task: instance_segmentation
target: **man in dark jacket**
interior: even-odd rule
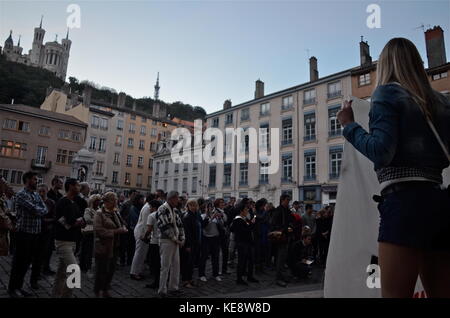
[[[291,197],[287,194],[282,194],[280,198],[280,206],[278,206],[274,212],[271,222],[271,231],[278,231],[282,233],[281,239],[274,243],[276,246],[277,252],[276,265],[277,283],[279,286],[286,287],[288,281],[283,274],[285,264],[286,264],[289,246],[293,233],[294,223],[294,219],[289,208],[289,204]]]
[[[193,286],[193,278],[192,280],[195,259],[200,250],[201,236],[202,227],[201,226],[201,218],[199,212],[199,207],[196,199],[188,199],[186,206],[186,211],[183,217],[183,224],[185,235],[185,243],[181,250],[181,272],[183,287],[192,288]]]
[[[55,240],[56,254],[59,260],[57,272],[53,288],[53,298],[61,298],[59,297],[67,298],[72,296],[72,289],[68,288],[66,283],[67,279],[67,268],[69,265],[78,264],[75,255],[76,242],[80,240],[81,236],[81,228],[87,226],[83,218],[84,213],[80,211],[78,206],[75,201],[75,197],[79,194],[80,186],[76,179],[68,178],[65,183],[66,196],[60,199],[56,205]]]

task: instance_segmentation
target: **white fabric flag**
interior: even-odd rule
[[[367,282],[369,275],[367,268],[378,254],[378,245],[377,241],[379,222],[379,213],[377,207],[377,203],[373,201],[372,196],[379,193],[379,187],[373,163],[356,150],[347,140],[344,145],[344,151],[332,230],[326,269],[324,295],[326,297],[353,297],[358,298],[381,297],[381,288],[369,288]],[[370,102],[353,97],[353,108],[356,121],[368,131]],[[423,289],[418,279],[415,297],[424,297]],[[444,184],[450,184],[450,169],[445,169],[444,174]]]

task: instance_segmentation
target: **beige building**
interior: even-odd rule
[[[24,172],[31,170],[37,172],[39,181],[50,185],[53,177],[58,176],[64,179],[72,175],[72,161],[77,153],[83,146],[86,136],[87,124],[72,116],[52,112],[34,107],[22,105],[10,105],[0,104],[0,114],[1,130],[0,137],[1,141],[0,150],[0,174],[17,190],[22,187],[21,179]]]
[[[216,127],[223,131],[227,128],[246,128],[268,129],[269,134],[264,137],[269,146],[269,152],[276,146],[279,150],[279,170],[273,174],[268,174],[267,169],[260,163],[241,163],[204,165],[204,183],[208,188],[207,192],[209,197],[251,197],[255,199],[264,197],[276,204],[281,193],[288,193],[295,199],[315,204],[332,203],[335,199],[343,145],[342,130],[336,119],[337,111],[341,108],[344,97],[351,94],[351,84],[350,71],[345,71],[318,79],[317,62],[316,57],[310,59],[311,73],[311,81],[297,86],[264,96],[264,82],[256,80],[255,99],[232,107],[230,101],[225,101],[224,110],[207,115],[207,127]],[[271,128],[278,128],[280,144],[272,145],[270,139]],[[242,147],[248,152],[248,139],[244,139],[244,144],[239,146],[236,141],[234,152],[236,153],[238,147]],[[260,146],[261,138],[258,142]]]
[[[40,108],[59,113],[69,114],[89,125],[86,140],[84,147],[94,156],[94,162],[91,174],[93,187],[101,190],[112,189],[119,191],[127,191],[133,189],[141,191],[152,191],[152,158],[157,148],[158,141],[169,136],[171,131],[177,127],[183,126],[183,124],[174,122],[166,118],[166,110],[158,105],[153,110],[152,115],[136,110],[136,103],[130,107],[126,106],[126,97],[125,93],[120,93],[116,103],[108,103],[91,99],[92,91],[88,86],[81,96],[69,92],[67,87],[61,90],[53,89],[48,95]],[[159,88],[158,83],[155,88]]]

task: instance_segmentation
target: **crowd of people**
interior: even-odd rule
[[[28,172],[23,175],[24,188],[16,193],[0,176],[0,256],[13,255],[8,292],[11,297],[18,298],[32,296],[23,286],[26,274],[31,266],[30,287],[35,290],[40,288],[38,281],[42,275],[55,275],[52,296],[56,298],[71,297],[73,291],[66,284],[68,266],[76,263],[85,274],[94,279],[94,292],[97,297],[110,298],[111,283],[117,267],[130,266],[130,280],[145,280],[144,273],[147,265],[150,271],[151,279],[145,287],[158,290],[158,295],[163,297],[180,295],[182,288],[196,288],[199,280],[203,282],[213,279],[220,282],[225,275],[230,275],[229,268],[236,267],[236,283],[240,285],[258,284],[257,275],[272,270],[276,271],[276,284],[286,286],[293,277],[306,278],[311,275],[312,265],[325,265],[329,245],[333,215],[333,206],[327,206],[316,212],[310,204],[304,205],[297,201],[290,205],[291,197],[287,194],[282,194],[277,208],[265,198],[254,201],[249,198],[212,199],[189,198],[174,191],[165,192],[161,190],[144,195],[136,191],[130,191],[127,196],[110,191],[103,193],[90,189],[89,184],[69,178],[64,182],[56,176],[52,181],[50,189],[46,184],[38,184],[36,173]],[[57,257],[58,268],[51,269],[51,258],[53,254]],[[209,261],[212,266],[212,277],[207,277],[206,267]]]

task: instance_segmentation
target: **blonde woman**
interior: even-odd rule
[[[85,209],[84,215],[84,219],[86,223],[86,227],[81,230],[83,235],[81,244],[80,259],[80,267],[81,271],[85,273],[89,271],[88,275],[91,276],[92,258],[93,257],[94,239],[93,223],[95,214],[99,208],[101,203],[101,195],[97,194],[94,194],[89,197],[88,202],[88,208]]]
[[[102,196],[103,203],[103,207],[95,213],[94,220],[95,254],[95,281],[94,290],[97,297],[110,298],[109,290],[114,273],[118,255],[120,242],[119,235],[128,232],[123,221],[118,213],[117,198],[115,192],[108,192]]]
[[[369,132],[365,131],[360,125],[354,122],[351,102],[346,102],[338,117],[344,128],[343,135],[355,148],[373,162],[381,188],[381,196],[375,196],[380,214],[379,241],[379,263],[381,271],[382,297],[412,297],[417,279],[419,275],[428,297],[450,297],[450,194],[441,188],[443,169],[449,166],[449,160],[447,156],[450,139],[450,104],[444,96],[431,88],[422,60],[413,42],[403,38],[394,38],[387,43],[380,55],[377,68],[377,86],[372,96],[369,118]]]

